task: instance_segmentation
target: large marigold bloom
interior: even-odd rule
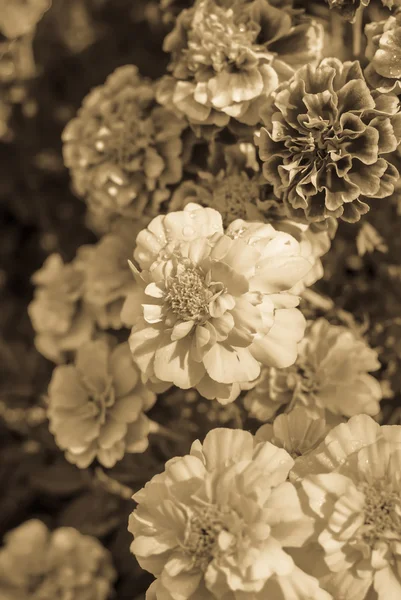
[[[294,70],[306,62],[318,60],[321,48],[322,31],[318,25],[305,17],[300,17],[290,9],[273,6],[268,0],[260,0],[231,2],[227,0],[197,0],[192,8],[182,11],[173,30],[165,39],[164,50],[172,54],[170,69],[173,75],[163,79],[159,92],[160,101],[186,115],[193,126],[206,125],[223,128],[231,118],[251,126],[259,122],[258,110],[262,99],[276,88],[280,80],[289,78]]]
[[[260,381],[245,397],[245,406],[252,414],[261,420],[269,420],[282,407],[292,408],[299,406],[316,416],[326,416],[329,421],[339,417],[348,417],[360,413],[375,415],[379,412],[382,395],[380,384],[369,372],[380,368],[377,352],[369,347],[365,341],[356,337],[353,332],[346,327],[332,325],[322,318],[310,323],[298,348],[298,357],[295,364],[285,369],[272,368],[263,370]]]
[[[33,275],[32,280],[37,287],[35,291],[34,298],[27,308],[35,333],[35,345],[38,351],[51,361],[58,362],[64,362],[67,351],[74,351],[93,336],[94,320],[91,308],[83,300],[85,275],[77,261],[65,265],[60,255],[52,254],[45,262],[42,268]]]
[[[134,257],[142,270],[135,275],[141,290],[127,300],[122,313],[123,321],[134,325],[130,338],[130,346],[135,361],[144,375],[152,381],[171,383],[185,389],[195,386],[204,397],[229,401],[238,395],[242,383],[247,384],[259,376],[261,363],[281,368],[293,364],[297,355],[297,344],[303,336],[305,321],[297,307],[299,300],[290,290],[311,268],[311,263],[301,256],[300,244],[291,235],[277,231],[270,225],[235,220],[224,233],[221,217],[217,211],[189,203],[183,211],[158,216],[138,236]]]
[[[63,365],[56,368],[53,373],[48,392],[48,409],[49,427],[59,447],[66,451],[66,459],[82,468],[86,468],[95,458],[106,467],[111,467],[127,453],[143,452],[148,447],[149,420],[144,414],[155,402],[156,397],[142,382],[137,367],[133,364],[128,345],[124,343],[112,348],[103,339],[84,344],[77,352],[74,365]]]
[[[50,532],[44,523],[33,518],[7,533],[4,539],[4,546],[0,551],[0,587],[2,600],[72,600],[107,600],[110,596],[116,576],[111,560],[111,555],[96,538],[82,534],[74,528],[62,527]]]
[[[330,58],[322,61],[318,67],[307,65],[300,69],[289,82],[282,84],[260,113],[265,124],[256,139],[259,148],[260,158],[264,161],[263,172],[266,178],[274,187],[275,194],[284,200],[289,216],[312,222],[324,221],[328,217],[340,218],[351,223],[357,221],[370,209],[363,198],[383,198],[392,194],[399,172],[386,160],[386,155],[396,149],[401,139],[401,117],[398,99],[390,95],[372,95],[365,81],[358,61],[342,63],[338,59]]]
[[[168,185],[178,182],[182,175],[182,156],[183,146],[181,135],[186,126],[185,121],[158,104],[155,99],[155,87],[152,82],[140,76],[135,66],[128,65],[117,69],[107,79],[104,85],[94,88],[84,100],[77,116],[68,124],[63,133],[63,152],[65,163],[70,170],[74,188],[77,194],[85,199],[95,221],[108,223],[120,215],[132,219],[140,217],[146,208],[152,214],[169,195]]]
[[[287,452],[268,442],[256,443],[252,435],[246,431],[217,428],[208,433],[202,445],[198,440],[193,443],[190,454],[167,462],[164,472],[156,476],[133,497],[139,505],[129,518],[129,529],[134,536],[131,548],[141,566],[158,577],[146,596],[152,599],[209,600],[226,598],[230,600],[260,600],[270,597],[276,600],[304,600],[311,598],[322,600],[330,598],[318,585],[317,581],[298,568],[286,550],[290,547],[301,547],[310,534],[310,523],[304,517],[294,486],[286,480],[293,461]]]
[[[299,459],[293,470],[302,480],[302,486],[309,509],[315,520],[315,529],[319,551],[311,554],[312,561],[317,558],[314,570],[310,562],[311,571],[320,570],[320,583],[336,597],[345,600],[361,600],[374,597],[380,600],[399,599],[401,594],[401,426],[379,426],[370,416],[358,415],[351,418],[348,423],[341,424],[330,431],[323,442],[309,454]]]

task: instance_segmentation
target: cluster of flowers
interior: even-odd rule
[[[69,461],[84,469],[96,461],[109,469],[127,453],[144,453],[157,426],[146,414],[168,388],[194,389],[204,398],[221,404],[240,403],[250,417],[265,424],[253,432],[218,427],[193,444],[188,455],[174,458],[133,497],[138,505],[128,524],[134,538],[131,548],[141,566],[157,578],[148,591],[147,600],[352,600],[401,598],[401,426],[380,426],[372,417],[379,415],[383,389],[370,373],[381,368],[377,353],[356,329],[321,318],[307,322],[299,307],[301,297],[323,276],[322,258],[329,249],[339,221],[354,223],[369,211],[369,202],[392,196],[399,175],[396,166],[400,153],[401,12],[398,1],[385,0],[384,20],[366,24],[366,63],[327,57],[324,26],[289,0],[197,0],[178,14],[163,47],[171,56],[168,75],[150,82],[132,64],[119,68],[85,98],[81,109],[63,132],[64,156],[75,191],[88,205],[87,224],[101,237],[96,244],[81,247],[68,265],[55,253],[34,276],[35,294],[29,309],[39,352],[56,363],[47,397],[50,430]],[[40,529],[43,540],[40,563],[27,561],[26,585],[42,598],[42,586],[64,585],[58,551],[47,553],[62,538],[64,552],[84,542],[67,532],[49,534],[40,524],[26,524]],[[93,598],[105,598],[113,577],[112,570],[99,569],[100,554],[89,553],[95,564],[76,564],[85,571],[85,586],[97,579]],[[15,539],[31,533],[15,530],[0,556],[0,576],[12,587],[12,567],[18,555]],[[369,1],[327,0],[327,12],[354,21]]]

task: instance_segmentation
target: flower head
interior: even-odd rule
[[[370,62],[365,71],[365,76],[368,82],[372,87],[380,92],[392,92],[399,93],[400,89],[401,71],[401,13],[399,12],[394,15],[389,16],[386,20],[373,22],[366,25],[365,31],[368,41],[366,51],[366,55]]]
[[[377,353],[362,340],[357,338],[350,329],[342,326],[334,326],[322,318],[311,323],[308,327],[304,338],[299,344],[297,361],[287,369],[270,368],[263,371],[259,383],[246,396],[245,405],[252,414],[262,420],[268,420],[283,406],[301,406],[313,415],[325,415],[329,421],[336,417],[348,417],[360,413],[375,415],[380,411],[379,402],[382,396],[380,384],[369,372],[380,368]]]
[[[372,95],[365,81],[358,62],[342,62],[333,58],[323,60],[318,67],[308,65],[301,68],[290,81],[281,85],[261,113],[265,124],[256,140],[259,147],[260,158],[264,161],[263,172],[267,180],[273,184],[276,196],[283,198],[288,214],[295,218],[309,222],[324,221],[329,216],[352,222],[356,221],[370,209],[362,198],[381,198],[391,195],[399,172],[386,160],[385,155],[397,148],[401,138],[401,117],[398,99],[390,95]]]
[[[281,8],[274,6],[267,0],[259,0],[230,2],[226,0],[197,0],[192,8],[182,11],[173,30],[165,39],[164,50],[172,54],[170,68],[173,77],[163,78],[159,93],[160,101],[186,115],[193,126],[205,125],[221,128],[228,124],[231,118],[249,125],[254,125],[259,121],[258,110],[262,98],[271,93],[277,86],[280,80],[290,77],[294,70],[305,62],[316,60],[319,56],[322,33],[318,25],[306,18],[296,17],[287,7]]]
[[[183,600],[195,598],[206,600],[225,598],[247,600],[271,597],[276,600],[313,598],[319,600],[329,599],[313,578],[306,576],[295,564],[285,548],[300,547],[309,535],[309,522],[304,519],[295,488],[286,479],[293,462],[288,453],[268,442],[256,443],[251,434],[244,431],[219,428],[208,433],[202,445],[198,440],[193,444],[189,455],[171,460],[167,463],[164,472],[156,476],[133,497],[139,504],[129,519],[129,529],[135,537],[131,547],[141,566],[158,577],[148,594],[156,599],[179,597]]]
[[[46,600],[50,598],[60,600],[107,600],[112,590],[112,584],[116,576],[109,553],[96,538],[82,534],[74,528],[62,527],[51,532],[42,521],[34,519],[28,521],[6,534],[4,547],[0,551],[0,586],[3,600]]]
[[[66,165],[70,170],[76,193],[85,199],[91,211],[99,221],[110,222],[120,215],[133,219],[140,217],[145,209],[152,213],[169,195],[168,185],[179,181],[182,174],[182,146],[181,133],[186,127],[186,122],[155,102],[155,85],[140,76],[135,66],[128,65],[118,69],[108,77],[104,85],[93,89],[85,99],[77,116],[68,124],[63,133],[63,152]]]
[[[98,326],[103,329],[120,329],[122,325],[120,313],[125,300],[129,294],[133,292],[136,288],[128,262],[132,255],[135,244],[136,235],[147,224],[147,220],[142,219],[137,221],[126,221],[118,222],[112,227],[112,231],[101,238],[97,244],[90,246],[82,246],[79,250],[77,259],[85,274],[84,289],[84,298],[92,307]]]
[[[309,414],[302,407],[298,407],[287,414],[282,414],[276,417],[273,424],[267,423],[261,426],[257,431],[254,438],[259,442],[268,441],[279,447],[284,448],[292,457],[296,463],[299,456],[303,456],[317,447],[324,438],[328,429],[324,418],[317,418]]]
[[[261,364],[281,367],[292,365],[296,358],[297,344],[304,332],[304,319],[296,307],[300,300],[290,290],[311,268],[311,263],[301,256],[300,245],[291,235],[277,231],[270,225],[235,220],[224,233],[221,217],[217,211],[189,203],[184,210],[157,217],[138,236],[134,257],[143,271],[133,268],[140,290],[137,295],[131,295],[123,308],[122,317],[126,324],[134,324],[130,338],[130,346],[135,361],[144,375],[152,381],[171,383],[185,389],[195,386],[204,397],[230,401],[238,395],[242,383],[247,384],[259,376]]]
[[[78,349],[74,365],[63,365],[55,368],[48,390],[48,415],[51,430],[59,447],[66,451],[66,458],[81,468],[86,468],[95,458],[106,467],[111,467],[127,453],[143,452],[148,447],[149,420],[143,413],[154,404],[156,397],[141,381],[139,372],[132,361],[128,345],[124,343],[112,348],[106,341],[96,340],[85,344]]]
[[[94,325],[93,316],[89,306],[83,302],[84,281],[85,275],[76,261],[65,265],[60,255],[52,254],[45,262],[42,268],[33,275],[32,280],[37,287],[35,291],[34,298],[27,308],[35,333],[35,344],[39,352],[49,359],[55,362],[63,362],[66,352],[75,350],[92,337]]]
[[[10,39],[14,39],[30,33],[36,26],[46,11],[50,8],[52,0],[14,0],[11,4],[6,0],[0,0],[0,32]]]
[[[355,18],[356,13],[358,9],[369,4],[371,0],[325,0],[329,4],[329,8],[334,10],[347,20],[353,22]]]
[[[322,585],[332,593],[335,598],[363,600],[375,591],[378,600],[401,597],[401,478],[400,474],[401,440],[401,426],[379,426],[370,416],[358,415],[330,431],[323,442],[309,454],[299,459],[293,470],[302,478],[302,488],[311,513],[315,520],[316,538],[325,563],[320,568]]]

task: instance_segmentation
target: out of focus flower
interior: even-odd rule
[[[380,426],[371,418],[365,415],[358,415],[351,418],[348,423],[341,424],[330,431],[325,439],[315,450],[298,460],[293,471],[303,478],[301,483],[311,514],[314,518],[316,539],[319,545],[319,556],[314,566],[310,562],[311,572],[317,568],[320,572],[320,583],[336,598],[347,600],[361,600],[373,597],[384,600],[401,598],[401,477],[400,472],[401,426]],[[304,548],[303,552],[307,553],[309,548]]]
[[[258,108],[265,97],[275,90],[281,80],[289,79],[295,69],[308,62],[319,60],[322,41],[322,31],[316,23],[285,8],[274,6],[267,0],[240,1],[218,0],[197,0],[192,8],[182,11],[173,30],[165,39],[164,50],[172,54],[170,69],[173,75],[163,78],[158,95],[160,102],[176,109],[179,114],[185,114],[195,128],[201,125],[221,128],[228,124],[231,118],[248,125],[254,125],[259,122]]]
[[[136,221],[128,221],[124,220],[115,224],[110,233],[105,235],[96,245],[81,247],[78,252],[78,261],[85,274],[84,291],[84,298],[92,307],[98,326],[102,329],[120,329],[122,325],[120,313],[124,302],[127,297],[136,288],[128,262],[132,258],[136,236],[147,224],[148,220],[141,219]]]
[[[111,467],[127,453],[143,452],[148,447],[149,420],[144,414],[155,402],[156,397],[142,382],[137,367],[133,364],[128,344],[124,343],[112,348],[106,341],[98,340],[86,343],[78,349],[74,365],[60,365],[54,370],[48,392],[48,414],[51,430],[59,447],[66,451],[66,459],[82,468],[86,468],[95,458],[106,467]]]
[[[371,0],[326,0],[330,8],[334,10],[347,20],[353,22],[355,18],[356,13],[358,9],[369,4]]]
[[[300,69],[288,83],[283,83],[260,113],[265,124],[256,140],[259,147],[260,158],[264,161],[263,172],[267,180],[273,184],[276,196],[283,198],[289,216],[310,222],[324,221],[329,216],[352,222],[358,221],[370,208],[362,198],[383,198],[392,194],[399,172],[386,160],[386,155],[396,149],[401,139],[401,116],[397,97],[390,95],[372,95],[365,81],[358,61],[342,63],[336,59],[323,59],[318,67],[307,65]]]
[[[370,348],[363,339],[358,339],[352,331],[346,327],[332,325],[322,317],[309,325],[304,338],[299,344],[297,361],[287,369],[270,368],[263,371],[259,383],[245,397],[245,406],[252,414],[261,420],[270,420],[283,405],[288,409],[300,406],[314,416],[326,416],[329,421],[336,417],[348,417],[361,413],[376,415],[380,409],[379,403],[382,397],[380,383],[369,372],[380,368],[377,352]]]
[[[156,600],[171,598],[209,600],[227,598],[234,600],[246,600],[268,598],[279,600],[312,598],[322,600],[330,598],[319,586],[316,580],[297,567],[285,549],[292,547],[301,547],[310,534],[310,523],[304,517],[294,486],[286,480],[293,461],[287,452],[268,442],[256,443],[252,435],[246,431],[217,428],[208,433],[202,445],[198,440],[193,443],[190,454],[167,462],[164,472],[156,476],[133,497],[139,505],[129,518],[129,529],[134,536],[131,548],[141,566],[157,577],[146,596]]]
[[[86,200],[90,212],[99,222],[110,223],[119,215],[132,219],[140,218],[145,210],[153,214],[170,193],[167,185],[179,182],[182,175],[182,144],[181,135],[186,126],[186,122],[155,102],[155,87],[152,82],[140,76],[135,66],[128,65],[117,69],[107,79],[104,85],[94,88],[84,100],[77,116],[68,124],[63,133],[63,152],[65,163],[70,170],[75,192]]]
[[[130,338],[130,346],[134,358],[144,376],[152,381],[169,383],[185,389],[195,387],[206,398],[217,398],[223,402],[232,401],[238,394],[242,385],[259,377],[261,364],[282,368],[293,364],[297,355],[297,344],[303,337],[305,322],[297,307],[299,300],[290,290],[311,268],[311,263],[301,256],[300,244],[289,234],[277,231],[270,225],[235,220],[224,233],[220,214],[213,209],[189,203],[184,210],[155,217],[146,230],[139,233],[134,257],[142,269],[141,273],[132,266],[140,290],[126,301],[122,314],[123,322],[134,325]]]
[[[10,39],[14,39],[32,32],[43,15],[50,7],[52,0],[14,0],[11,2],[8,0],[0,0],[0,32]]]
[[[32,40],[32,36],[25,36],[21,38],[10,40],[0,40],[0,141],[11,141],[13,134],[9,125],[14,105],[20,105],[23,112],[29,115],[36,109],[36,104],[34,100],[28,98],[27,89],[27,84],[36,74],[36,67],[33,53]],[[0,4],[0,15],[2,15],[2,10]]]
[[[368,23],[365,29],[368,42],[366,50],[366,56],[370,62],[365,71],[365,77],[372,88],[380,92],[388,92],[393,91],[398,94],[401,90],[399,83],[401,79],[401,13],[397,12],[394,16],[389,16],[386,20]]]
[[[0,551],[0,586],[2,600],[72,600],[108,600],[116,575],[109,553],[96,538],[82,534],[74,528],[62,527],[51,532],[43,522],[34,519],[28,521],[6,534],[4,547]]]
[[[58,362],[63,362],[66,351],[74,351],[91,338],[94,326],[93,316],[90,307],[83,302],[84,283],[85,275],[76,262],[64,264],[60,255],[52,254],[45,262],[42,268],[33,275],[32,280],[36,287],[34,298],[27,308],[35,333],[35,344],[38,351],[51,361]]]
[[[375,228],[371,224],[366,221],[364,221],[358,233],[356,240],[356,244],[359,256],[364,256],[366,252],[371,253],[375,251],[386,253],[389,250],[383,238]]]
[[[255,441],[260,442],[268,441],[276,446],[283,448],[290,454],[296,463],[299,457],[307,454],[318,446],[324,439],[328,429],[324,418],[317,418],[311,415],[302,407],[298,407],[287,414],[282,414],[276,417],[273,424],[267,423],[261,426],[257,431],[255,435]]]

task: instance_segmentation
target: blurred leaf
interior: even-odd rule
[[[88,473],[77,468],[60,457],[57,461],[50,465],[45,466],[30,475],[30,479],[32,486],[38,491],[53,496],[60,496],[60,497],[73,495],[80,491],[89,484],[91,479]]]
[[[67,526],[74,527],[84,534],[91,535],[98,537],[103,537],[118,527],[125,518],[124,506],[126,503],[119,498],[103,492],[99,489],[85,493],[70,503],[64,510],[59,517],[59,526]]]

